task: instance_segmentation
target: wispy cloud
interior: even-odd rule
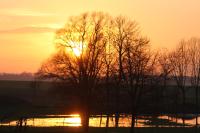
[[[10,16],[25,16],[40,17],[47,17],[56,16],[56,14],[50,13],[40,12],[42,11],[38,12],[40,11],[35,11],[28,9],[20,9],[16,8],[14,9],[4,9],[0,10],[1,14],[9,15]]]
[[[10,34],[21,33],[41,33],[52,32],[56,31],[56,28],[46,27],[39,27],[33,26],[29,26],[27,27],[22,27],[14,29],[4,30],[0,30],[0,34],[7,34],[12,33]]]

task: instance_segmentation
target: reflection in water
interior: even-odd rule
[[[45,117],[37,118],[31,118],[27,119],[26,124],[27,126],[42,127],[46,127],[65,126],[70,126],[77,127],[81,126],[81,119],[79,115],[77,114],[73,115],[46,115]],[[136,120],[136,127],[155,127],[153,126],[162,127],[178,127],[182,126],[182,120],[181,118],[177,118],[171,117],[167,115],[164,115],[155,117],[149,116],[138,116]],[[107,118],[104,114],[103,116],[97,115],[98,116],[93,116],[90,118],[89,125],[91,127],[106,127],[106,124]],[[131,125],[131,115],[120,115],[119,122],[119,127],[130,127]],[[185,120],[185,123],[187,127],[195,126],[196,120],[195,118],[191,118],[193,119]],[[114,127],[115,125],[115,119],[114,115],[113,115],[109,117],[109,121],[108,126],[110,127]],[[5,123],[0,125],[5,125],[16,126],[17,121],[11,121],[10,123]],[[198,119],[198,123],[200,123],[200,116]]]
[[[183,125],[183,121],[182,118],[179,118],[171,117],[167,115],[164,115],[160,116],[138,116],[135,123],[135,127],[183,127],[181,126],[190,127],[195,126],[196,122],[196,118],[195,117],[190,119],[185,120],[185,125]],[[92,117],[91,116],[89,125],[92,127],[106,127],[106,123],[107,119],[106,116],[101,117],[99,116],[97,117]],[[119,127],[131,127],[131,115],[120,115],[119,122]],[[114,115],[111,117],[109,117],[109,127],[115,127],[115,119]],[[200,117],[198,117],[198,123],[200,123]]]
[[[43,119],[42,117],[40,118],[31,118],[27,119],[26,123],[26,126],[41,127],[50,127],[63,126],[67,126],[76,127],[81,126],[81,119],[79,115],[77,114],[73,115],[46,115]],[[0,125],[11,126],[15,126],[17,125],[17,121],[10,121],[12,122],[2,124]],[[25,126],[25,123],[23,123],[24,124]]]

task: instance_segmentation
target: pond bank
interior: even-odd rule
[[[17,129],[16,127],[11,127],[3,126],[1,127],[0,128],[0,132],[3,133],[81,133],[81,128],[79,127],[43,127],[29,127],[21,129]],[[199,133],[200,131],[200,127],[199,129],[195,128],[161,128],[150,127],[146,128],[135,128],[135,132],[138,133]],[[92,127],[89,129],[89,133],[129,133],[130,128],[107,128],[109,129],[103,128],[97,128]]]

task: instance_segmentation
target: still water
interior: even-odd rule
[[[51,127],[66,126],[77,127],[81,126],[81,119],[79,115],[77,114],[73,114],[71,115],[46,115],[45,117],[35,118],[31,118],[25,119],[27,120],[23,122],[23,125],[35,127]],[[139,116],[137,117],[135,126],[138,127],[179,127],[183,126],[183,122],[182,118],[174,117],[170,115],[150,116],[145,115],[147,116]],[[107,116],[103,115],[97,115],[95,116],[90,117],[89,124],[90,127],[106,127]],[[131,115],[120,115],[119,122],[119,127],[130,127],[131,125]],[[187,115],[191,117],[186,120],[185,121],[185,125],[186,127],[190,127],[195,126],[196,122],[196,118],[191,114],[192,115]],[[111,117],[110,115],[108,121],[108,126],[110,127],[114,127],[115,125],[115,118],[113,114]],[[17,121],[11,121],[7,123],[1,123],[0,125],[11,126],[15,126],[17,125]],[[200,123],[200,117],[198,117],[198,123]]]

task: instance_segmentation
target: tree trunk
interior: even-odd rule
[[[88,133],[89,127],[89,114],[86,110],[81,117],[82,121],[82,123],[83,133]]]
[[[106,129],[108,129],[109,125],[109,114],[107,114],[106,123]]]
[[[198,127],[198,88],[197,86],[195,92],[196,90],[196,127]]]
[[[109,104],[109,100],[110,102],[109,97],[110,94],[109,89],[107,84],[107,98],[106,99],[107,103],[106,101],[107,105],[107,109],[106,122],[106,133],[109,126],[109,112],[110,114],[109,110],[110,112]]]
[[[183,112],[183,119],[182,117],[183,122],[183,126],[185,126],[185,119],[186,107],[185,109],[186,104],[186,100],[185,91],[183,87],[182,90],[182,95],[183,99],[182,104],[183,108],[182,106]]]
[[[84,133],[88,133],[89,128],[89,124],[90,110],[90,106],[91,94],[91,90],[86,84],[85,87],[84,87],[86,91],[85,92],[83,95],[83,103],[82,107],[83,105],[83,110],[81,118],[82,118],[82,123],[83,131]]]
[[[135,119],[136,117],[135,112],[134,105],[132,105],[132,111],[131,122],[131,126],[130,133],[135,133]]]
[[[131,116],[132,114],[131,119],[131,126],[130,133],[134,133],[135,132],[134,127],[135,129],[135,125],[136,111],[136,105],[135,96],[137,96],[132,94],[131,99],[131,107],[132,105],[131,110]]]
[[[119,96],[120,94],[119,89],[119,85],[116,90],[116,107],[115,120],[115,127],[117,128],[119,125]]]
[[[100,116],[100,122],[99,127],[101,127],[102,123],[102,113]]]

